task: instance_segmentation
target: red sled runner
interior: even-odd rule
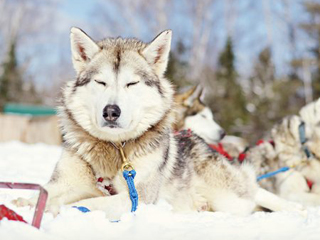
[[[23,183],[4,182],[0,182],[0,188],[17,189],[39,190],[40,191],[37,204],[36,205],[35,211],[32,223],[32,227],[33,226],[37,228],[40,228],[41,221],[43,216],[48,195],[47,191],[44,188],[37,184]],[[4,205],[0,205],[0,221],[4,218],[8,218],[8,220],[21,221],[26,223],[26,221],[19,215],[12,210],[8,208]]]

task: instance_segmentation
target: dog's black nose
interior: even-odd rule
[[[119,118],[121,114],[121,110],[120,110],[119,106],[115,105],[107,105],[103,110],[103,116],[106,121],[115,121]]]
[[[226,134],[225,130],[221,129],[220,132],[220,140],[224,138]]]

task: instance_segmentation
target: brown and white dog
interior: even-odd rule
[[[203,97],[203,89],[199,86],[194,86],[188,90],[181,93],[175,94],[175,98],[176,108],[175,117],[176,121],[173,127],[177,131],[184,129],[189,129],[203,139],[210,145],[215,145],[219,144],[232,158],[235,158],[249,146],[249,143],[244,139],[240,137],[230,135],[226,135],[226,133],[223,129],[215,120],[212,112],[210,108],[202,101]]]
[[[222,128],[214,119],[213,113],[210,108],[205,105],[201,99],[203,90],[200,86],[195,86],[184,92],[174,95],[176,106],[175,118],[176,120],[173,128],[177,131],[184,129],[189,129],[203,139],[209,144],[215,144],[221,140],[225,136],[225,132]]]

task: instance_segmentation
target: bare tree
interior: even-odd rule
[[[0,61],[3,63],[8,61],[9,54],[13,55],[12,51],[15,51],[14,56],[17,56],[18,60],[18,70],[22,76],[23,80],[20,87],[24,91],[35,91],[35,76],[39,76],[39,70],[45,66],[43,65],[36,69],[37,73],[32,74],[30,70],[30,64],[38,57],[36,54],[40,49],[39,47],[50,38],[49,31],[53,32],[53,28],[49,28],[52,23],[53,25],[53,16],[55,13],[56,0],[45,1],[37,0],[33,1],[13,0],[0,0],[0,50],[3,57]],[[28,97],[23,97],[21,94],[21,102],[30,98]]]

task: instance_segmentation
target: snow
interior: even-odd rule
[[[0,240],[20,239],[29,240],[84,239],[134,239],[181,239],[185,240],[194,239],[235,239],[239,240],[262,239],[276,239],[305,240],[320,239],[320,208],[309,208],[307,216],[303,216],[293,212],[277,212],[273,213],[257,212],[247,217],[238,217],[230,214],[218,212],[214,213],[210,212],[175,213],[169,204],[162,200],[156,205],[139,205],[139,209],[135,214],[127,213],[121,218],[120,222],[110,222],[102,211],[93,211],[85,214],[75,209],[63,207],[60,214],[55,219],[51,213],[45,213],[40,230],[26,224],[5,219],[0,222]],[[26,182],[43,184],[47,182],[61,153],[61,147],[39,144],[29,145],[17,142],[0,143],[0,181]],[[16,190],[0,189],[0,204],[4,204],[24,217],[26,221],[31,222],[34,210],[28,207],[18,208],[9,202],[18,197],[29,197],[35,192],[27,190]]]

